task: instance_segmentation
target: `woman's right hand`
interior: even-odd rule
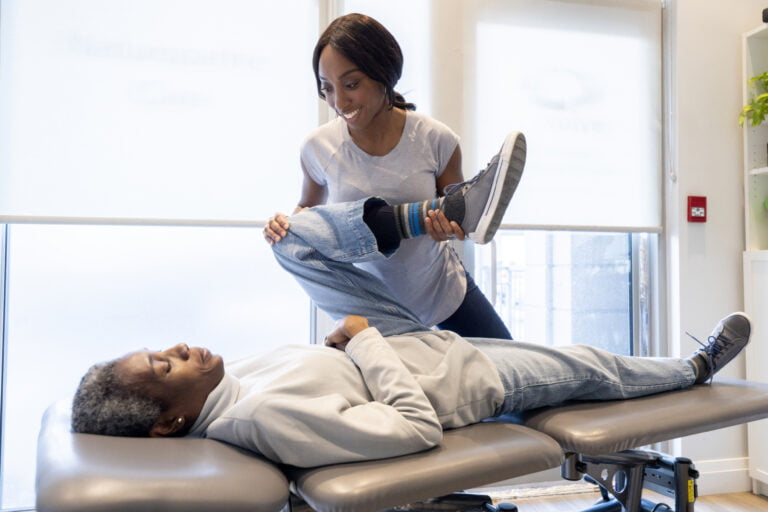
[[[263,232],[265,240],[271,245],[281,241],[283,237],[285,237],[290,226],[287,220],[287,216],[282,213],[276,213],[272,218],[271,216]]]
[[[271,245],[281,241],[283,237],[285,237],[290,226],[286,215],[282,213],[277,213],[272,218],[271,216],[263,231],[265,240]],[[294,209],[293,213],[294,215],[308,208],[300,205],[299,205]]]
[[[303,179],[301,196],[298,204],[292,213],[294,215],[310,207],[325,203],[327,196],[327,187],[316,183],[310,176],[302,160]],[[281,241],[287,234],[290,225],[285,214],[280,213],[276,213],[268,222],[263,231],[265,240],[271,245]]]

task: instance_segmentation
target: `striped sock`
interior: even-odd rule
[[[408,203],[393,206],[394,214],[399,235],[402,239],[413,238],[427,234],[425,223],[425,219],[429,210],[441,209],[443,202],[443,197],[412,203]]]

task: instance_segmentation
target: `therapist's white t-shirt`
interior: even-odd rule
[[[436,180],[444,171],[459,142],[459,137],[445,125],[427,116],[407,110],[406,121],[401,139],[395,148],[385,156],[373,156],[360,149],[350,137],[346,124],[340,117],[314,130],[302,144],[301,157],[304,167],[315,182],[328,188],[330,203],[358,200],[370,196],[380,197],[392,205],[419,201],[437,197]],[[425,325],[431,326],[443,321],[453,314],[462,302],[466,291],[466,274],[458,257],[448,243],[436,243],[428,235],[403,241],[395,254],[383,261],[361,263],[359,266],[382,279],[401,303],[415,313]]]

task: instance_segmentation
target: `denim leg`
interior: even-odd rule
[[[271,247],[279,264],[295,277],[317,306],[336,319],[349,315],[362,315],[385,336],[428,330],[411,311],[398,303],[385,284],[375,276],[355,266],[354,263],[386,257],[379,252],[374,235],[363,221],[363,207],[368,198],[354,202],[317,206],[290,217],[290,226],[287,236]]]
[[[505,400],[496,414],[504,414],[559,404],[568,400],[606,400],[631,398],[688,387],[694,383],[695,377],[693,369],[685,360],[676,358],[646,358],[616,355],[601,349],[585,345],[572,345],[554,348],[531,343],[471,338],[467,340],[494,360],[505,388]]]

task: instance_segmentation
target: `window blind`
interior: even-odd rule
[[[155,0],[3,0],[0,29],[0,215],[198,219],[265,219],[276,211],[290,211],[298,199],[301,174],[298,155],[300,142],[318,123],[317,98],[311,66],[311,52],[318,35],[318,4],[312,0],[259,1]]]

